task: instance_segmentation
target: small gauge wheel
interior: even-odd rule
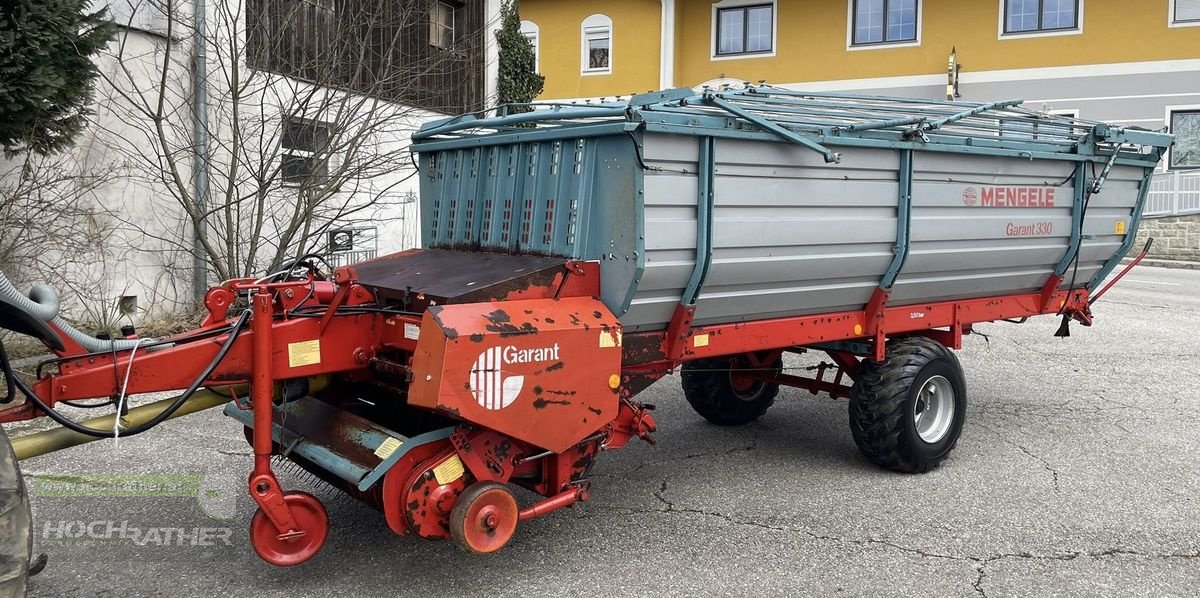
[[[450,529],[453,539],[466,551],[478,554],[489,554],[497,551],[507,544],[515,534],[519,519],[519,509],[515,498],[505,485],[493,482],[478,482],[468,487],[458,498],[450,516]]]
[[[299,529],[303,534],[296,537],[281,539],[279,531],[260,507],[252,518],[250,530],[252,548],[264,561],[277,566],[286,567],[298,565],[310,559],[320,551],[328,535],[328,517],[325,509],[317,498],[305,492],[289,492],[284,495],[284,499]]]

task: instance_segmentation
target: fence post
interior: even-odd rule
[[[1172,171],[1172,186],[1171,215],[1178,215],[1181,191],[1181,176],[1182,171],[1178,170]]]

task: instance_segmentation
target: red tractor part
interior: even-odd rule
[[[281,532],[281,527],[272,520],[267,511],[260,507],[255,513],[251,521],[250,534],[253,550],[265,561],[274,565],[287,567],[301,564],[316,555],[324,545],[328,532],[328,515],[320,501],[308,493],[296,491],[284,494],[282,499],[292,521],[289,531]]]
[[[503,485],[493,482],[479,482],[468,487],[459,498],[451,513],[450,522],[450,532],[456,543],[468,551],[477,554],[487,554],[495,552],[507,544],[514,534],[520,519],[516,500],[512,493]]]

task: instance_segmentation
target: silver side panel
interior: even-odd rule
[[[895,240],[898,155],[892,151],[867,149],[846,153],[841,165],[829,166],[813,151],[789,144],[723,139],[716,141],[714,260],[698,303],[696,321],[700,324],[758,319],[796,314],[862,308],[891,259],[891,247]],[[622,322],[627,326],[655,328],[668,321],[692,271],[695,261],[698,139],[692,136],[646,135],[644,156],[649,166],[663,168],[663,172],[648,171],[645,178],[646,236],[646,267],[634,301]]]
[[[914,158],[913,216],[910,253],[890,299],[891,304],[950,300],[1029,292],[1040,289],[1067,251],[1071,237],[1074,194],[1072,163],[920,152]],[[1087,210],[1077,280],[1081,284],[1089,280],[1118,249],[1124,236],[1117,234],[1118,225],[1127,226],[1137,199],[1142,170],[1130,167],[1115,168],[1100,194],[1092,196]],[[986,192],[1031,189],[1028,206],[985,205]],[[1075,271],[1074,267],[1065,274],[1068,283]],[[1021,203],[1019,197],[1004,203]]]
[[[862,309],[892,261],[899,190],[899,152],[879,149],[846,149],[840,165],[828,165],[812,150],[783,143],[721,139],[716,142],[714,260],[697,305],[696,323],[707,324]],[[1073,163],[925,152],[915,153],[910,255],[893,290],[890,305],[960,299],[1035,291],[1043,285],[1067,250],[1072,229]],[[636,330],[665,327],[695,265],[698,139],[694,136],[647,134],[644,141],[645,179],[645,269],[623,324]],[[1134,167],[1115,167],[1102,193],[1092,198],[1087,214],[1077,280],[1086,282],[1119,247],[1137,199],[1142,170]]]

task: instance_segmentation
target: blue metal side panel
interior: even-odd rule
[[[440,149],[421,152],[422,243],[423,247],[552,255],[573,259],[599,260],[602,265],[602,298],[613,311],[622,314],[630,301],[644,258],[640,250],[642,241],[640,204],[643,173],[636,154],[636,135],[623,130],[587,128],[605,134],[570,137],[534,138],[509,144],[460,144],[459,148],[441,142]]]

